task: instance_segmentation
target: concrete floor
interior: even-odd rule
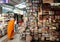
[[[1,39],[0,37],[0,42],[7,41],[7,35],[3,36]]]
[[[25,42],[25,41],[20,39],[20,34],[17,34],[15,35],[13,40],[8,40],[7,35],[1,38],[0,37],[0,42]]]
[[[22,40],[20,40],[20,34],[17,34],[15,35],[13,40],[8,40],[8,42],[26,42]]]

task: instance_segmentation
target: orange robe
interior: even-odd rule
[[[14,33],[14,20],[10,20],[8,23],[7,29],[7,33],[8,39],[11,39],[13,37]]]

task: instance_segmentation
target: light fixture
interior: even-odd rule
[[[25,2],[22,3],[14,6],[21,9],[26,7]]]

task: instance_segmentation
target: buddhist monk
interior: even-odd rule
[[[10,18],[10,21],[8,21],[7,32],[8,39],[10,39],[10,41],[13,37],[14,33],[14,18]]]

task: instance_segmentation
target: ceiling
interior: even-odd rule
[[[5,4],[13,6],[21,3],[25,1],[26,0],[10,0],[8,1],[10,2]]]

